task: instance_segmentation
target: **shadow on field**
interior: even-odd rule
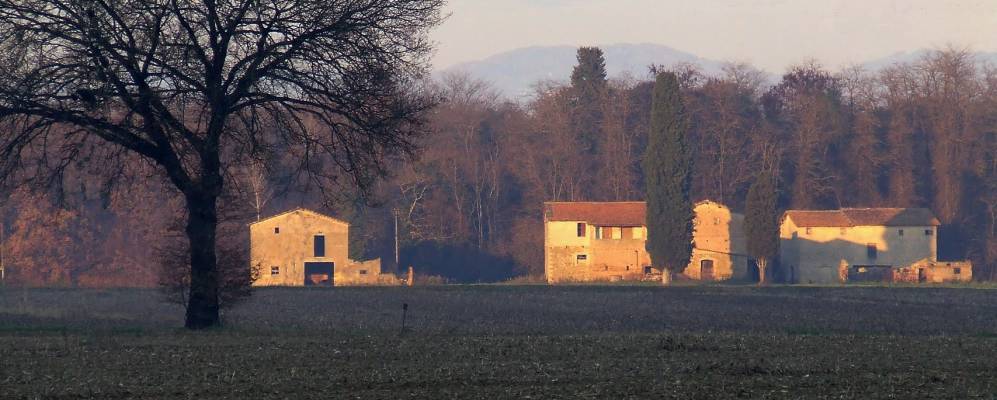
[[[424,241],[401,249],[400,260],[401,266],[413,266],[417,274],[424,275],[442,276],[455,283],[491,283],[505,281],[515,276],[515,262],[510,258],[493,255],[473,246],[448,244],[431,241]]]

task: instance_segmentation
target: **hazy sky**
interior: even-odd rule
[[[831,67],[883,57],[899,52],[954,44],[982,51],[997,51],[997,0],[449,0],[450,19],[433,34],[439,45],[434,65],[441,69],[459,62],[475,60],[516,48],[541,45],[592,45],[622,43],[656,43],[715,60],[747,61],[772,72],[781,72],[789,65],[814,57]]]

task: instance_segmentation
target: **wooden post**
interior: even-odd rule
[[[411,265],[408,268],[407,286],[413,286],[414,284],[414,269]]]

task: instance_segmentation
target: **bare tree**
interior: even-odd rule
[[[280,147],[297,161],[298,171],[310,181],[319,183],[345,176],[363,190],[384,173],[384,158],[411,151],[425,111],[433,104],[428,97],[411,93],[414,81],[426,72],[431,46],[427,32],[440,22],[443,0],[345,0],[333,3],[316,0],[263,1],[259,0],[0,0],[0,44],[6,56],[0,64],[0,116],[9,127],[0,133],[0,171],[3,177],[57,175],[75,160],[93,160],[113,168],[116,164],[98,159],[134,153],[153,166],[184,196],[187,216],[185,230],[189,245],[191,282],[184,326],[195,330],[219,324],[219,302],[216,242],[219,198],[223,192],[228,168],[267,148]]]

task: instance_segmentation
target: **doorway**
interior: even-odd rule
[[[305,286],[334,286],[334,262],[304,262],[304,282]]]
[[[701,261],[701,268],[700,279],[706,281],[711,281],[715,279],[714,266],[714,260],[705,259]]]

